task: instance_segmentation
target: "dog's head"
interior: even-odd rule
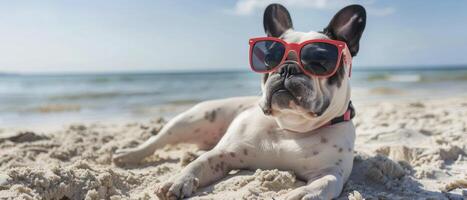
[[[294,52],[290,52],[286,57],[286,61],[281,64],[276,71],[264,74],[262,82],[262,90],[263,94],[260,103],[260,107],[266,115],[273,116],[281,128],[298,132],[304,132],[313,130],[324,125],[332,119],[343,114],[347,109],[348,104],[350,100],[350,90],[349,81],[350,66],[347,66],[341,61],[335,74],[326,78],[312,76],[305,74],[299,66],[297,61],[298,57]],[[366,21],[366,13],[364,7],[357,5],[351,5],[346,7],[341,10],[333,17],[328,26],[321,31],[299,32],[293,29],[292,21],[289,13],[286,8],[278,4],[271,4],[265,9],[263,22],[266,34],[270,37],[275,37],[280,38],[288,43],[299,43],[307,40],[316,39],[329,39],[342,41],[346,43],[353,57],[359,52],[359,41],[365,27]]]

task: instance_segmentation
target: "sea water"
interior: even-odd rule
[[[148,119],[160,116],[170,117],[188,108],[198,102],[206,100],[238,96],[261,95],[260,85],[261,75],[246,71],[207,71],[199,72],[156,73],[152,72],[142,73],[58,74],[0,74],[0,128],[10,127],[59,124],[86,121],[133,120]],[[456,68],[406,69],[402,68],[388,69],[353,69],[351,80],[353,102],[360,104],[398,99],[413,99],[440,98],[467,95],[467,68]]]

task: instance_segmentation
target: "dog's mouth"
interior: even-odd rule
[[[288,106],[291,102],[295,103],[295,104],[299,105],[299,103],[298,99],[293,95],[294,94],[284,87],[283,87],[275,90],[271,93],[269,101],[270,101],[272,106],[272,104],[276,104],[282,107],[286,105]]]
[[[298,113],[302,115],[305,115],[312,118],[317,117],[321,114],[313,112],[305,108],[303,105],[307,105],[306,104],[301,97],[297,97],[293,92],[282,86],[275,89],[268,93],[266,96],[265,102],[261,106],[262,109],[265,115],[274,115],[274,111],[281,110],[288,110],[288,112],[293,112]]]

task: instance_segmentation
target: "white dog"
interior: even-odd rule
[[[358,5],[347,6],[337,13],[326,28],[320,32],[298,32],[293,29],[291,18],[286,8],[278,4],[271,4],[266,9],[264,15],[264,26],[266,34],[270,37],[280,38],[288,44],[320,39],[344,42],[349,49],[344,49],[341,61],[332,75],[328,77],[310,75],[304,72],[304,60],[292,50],[275,68],[276,70],[265,73],[262,83],[263,97],[242,97],[202,102],[189,110],[173,118],[158,134],[136,148],[118,151],[113,161],[120,163],[137,162],[168,144],[191,143],[198,145],[200,149],[209,150],[187,166],[179,174],[158,186],[156,193],[160,199],[178,199],[191,196],[198,187],[203,187],[223,177],[232,169],[277,169],[294,171],[299,179],[305,180],[308,184],[292,191],[286,195],[285,199],[329,199],[338,197],[352,170],[355,133],[354,127],[350,119],[354,115],[350,100],[350,87],[349,82],[351,63],[351,57],[357,54],[359,47],[359,41],[365,27],[366,19],[365,9]]]

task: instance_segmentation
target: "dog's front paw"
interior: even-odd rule
[[[113,162],[118,165],[125,164],[136,164],[140,162],[140,161],[144,159],[145,155],[136,148],[132,148],[130,149],[121,149],[116,151],[113,156]]]
[[[287,193],[285,197],[285,200],[327,200],[326,198],[321,196],[318,192],[310,191],[309,189],[305,188],[301,187],[303,188],[298,188]]]
[[[177,176],[172,180],[166,182],[159,185],[155,192],[158,198],[162,200],[170,200],[183,199],[184,197],[188,197],[192,195],[194,191],[198,188],[199,184],[198,180],[194,175],[190,174],[185,174],[187,175],[181,175]]]

